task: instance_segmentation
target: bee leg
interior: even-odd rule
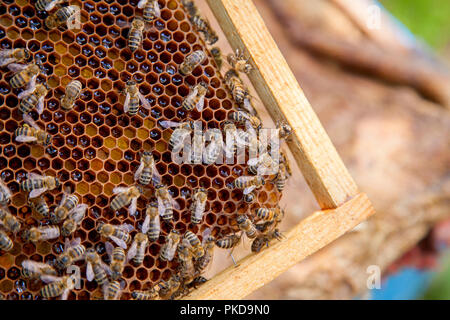
[[[230,253],[230,256],[232,260],[235,267],[238,267],[239,266],[236,262],[232,253]]]

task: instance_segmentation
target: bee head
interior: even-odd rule
[[[45,140],[44,143],[45,146],[49,145],[52,141],[52,136],[50,134],[46,134]]]
[[[128,80],[127,83],[128,86],[132,86],[136,85],[136,81],[132,80]]]
[[[67,256],[62,256],[59,261],[60,261],[61,264],[66,265],[69,261],[69,257]]]
[[[23,51],[25,60],[28,61],[30,60],[31,56],[30,51],[28,49],[24,48]]]
[[[138,17],[135,18],[132,22],[132,27],[136,28],[137,29],[143,29],[145,27],[145,23],[143,19],[144,18],[142,18],[138,16]]]
[[[116,280],[120,278],[121,276],[121,272],[113,270],[111,272],[111,278],[114,280]]]
[[[96,227],[97,232],[100,232],[102,229],[105,223],[101,221],[101,222],[98,223],[97,228]]]
[[[211,45],[217,42],[219,38],[218,37],[215,33],[214,35],[210,35],[209,37],[209,41],[208,41],[210,45]]]
[[[23,230],[21,234],[20,233],[20,237],[23,239],[21,240],[28,241],[30,238],[30,230],[26,229],[27,230]]]
[[[57,188],[61,185],[60,180],[56,177],[53,179],[55,180],[55,184],[56,188]]]
[[[241,224],[245,222],[247,218],[245,217],[247,216],[242,215],[238,215],[237,219],[236,217],[236,222],[239,224]]]

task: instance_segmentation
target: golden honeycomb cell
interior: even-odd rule
[[[174,213],[173,225],[182,233],[189,229],[200,235],[205,228],[211,228],[215,236],[224,236],[236,229],[235,216],[261,205],[270,207],[277,204],[281,196],[271,183],[267,183],[258,194],[258,202],[250,205],[243,202],[241,190],[231,190],[226,186],[237,177],[246,174],[246,165],[204,165],[176,164],[172,162],[168,144],[172,130],[162,128],[159,123],[163,120],[182,121],[189,117],[202,122],[204,128],[220,128],[222,123],[236,107],[209,53],[208,59],[189,76],[183,77],[178,72],[178,66],[190,52],[200,49],[207,52],[207,47],[190,22],[179,0],[159,0],[161,15],[145,33],[141,48],[132,53],[127,47],[128,26],[135,15],[143,15],[137,7],[138,0],[90,0],[69,2],[81,6],[82,30],[45,30],[43,24],[48,13],[35,11],[35,0],[5,0],[0,8],[0,49],[26,47],[34,57],[41,59],[45,73],[38,77],[38,82],[47,82],[50,88],[43,113],[39,117],[34,110],[31,114],[38,124],[53,136],[52,144],[46,147],[16,143],[13,135],[16,128],[23,123],[17,107],[19,90],[12,90],[8,84],[12,74],[3,69],[0,76],[0,160],[1,176],[13,193],[13,200],[9,208],[26,227],[39,225],[26,201],[26,194],[19,190],[19,182],[26,178],[27,172],[43,173],[60,177],[63,187],[70,187],[89,208],[85,218],[73,237],[79,237],[87,248],[94,247],[105,262],[109,262],[104,243],[95,229],[99,220],[115,224],[130,223],[139,231],[151,189],[138,200],[138,214],[130,218],[126,209],[113,212],[109,207],[112,197],[112,189],[118,185],[134,184],[133,174],[139,165],[139,152],[152,149],[163,182],[180,206]],[[26,259],[51,263],[64,249],[64,238],[38,243],[25,243],[16,235],[14,248],[8,253],[0,251],[0,292],[10,299],[41,299],[38,294],[43,283],[20,279],[20,263]],[[162,223],[162,236],[147,248],[146,256],[141,266],[127,264],[121,281],[126,285],[121,299],[129,299],[131,290],[147,289],[162,279],[167,280],[178,266],[175,260],[169,263],[157,259],[171,226]],[[131,117],[123,113],[124,95],[120,93],[131,78],[139,82],[139,89],[152,106],[150,111],[140,108],[138,115]],[[201,82],[208,83],[209,87],[203,112],[193,111],[189,116],[181,107],[182,100],[189,94],[189,87]],[[189,207],[194,189],[199,187],[208,188],[207,211],[200,226],[191,225]],[[83,84],[84,90],[72,110],[64,111],[59,104],[66,86],[74,78]],[[82,288],[71,293],[69,299],[89,300],[98,295],[97,283],[84,280]],[[62,188],[46,193],[44,197],[52,211],[61,198]],[[85,264],[81,261],[77,263],[85,276]]]

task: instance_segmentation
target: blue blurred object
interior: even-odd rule
[[[431,271],[426,271],[415,268],[408,267],[401,270],[385,279],[381,285],[381,289],[374,289],[370,291],[371,300],[409,300],[420,299],[423,295],[428,287],[435,272]]]

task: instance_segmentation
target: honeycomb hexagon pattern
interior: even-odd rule
[[[115,185],[128,186],[134,184],[134,173],[139,165],[141,151],[152,150],[163,181],[181,208],[174,211],[173,226],[183,234],[188,229],[200,236],[203,230],[210,227],[214,236],[223,236],[237,231],[235,219],[237,212],[252,214],[249,207],[242,199],[242,191],[229,189],[226,185],[245,173],[247,165],[231,165],[177,164],[172,161],[168,143],[173,129],[160,127],[161,120],[182,121],[188,118],[201,121],[204,128],[219,128],[236,107],[205,43],[193,26],[179,0],[158,0],[162,16],[145,29],[142,46],[132,54],[127,45],[127,35],[131,21],[137,15],[142,15],[142,10],[137,8],[137,0],[99,0],[69,1],[81,8],[81,30],[46,29],[43,22],[49,13],[35,10],[35,0],[4,0],[0,10],[0,49],[27,48],[35,59],[40,57],[45,71],[38,77],[38,82],[47,83],[50,89],[45,99],[45,108],[40,117],[34,110],[30,114],[40,126],[53,136],[52,144],[45,146],[14,142],[14,130],[24,122],[18,108],[18,89],[12,90],[8,80],[14,75],[5,68],[0,73],[0,159],[1,177],[13,193],[9,209],[17,217],[25,228],[50,223],[37,220],[27,202],[27,194],[19,189],[19,185],[29,171],[59,177],[62,187],[45,193],[45,199],[52,211],[62,196],[62,188],[70,187],[89,208],[84,219],[72,238],[80,237],[86,248],[95,248],[105,262],[110,263],[103,241],[96,230],[97,222],[104,221],[116,225],[127,223],[134,225],[133,237],[142,224],[146,206],[153,193],[153,188],[147,188],[144,195],[139,198],[137,216],[129,216],[125,207],[114,213],[109,207]],[[21,277],[21,262],[26,259],[51,263],[64,249],[64,237],[37,243],[25,242],[17,235],[12,237],[15,246],[8,252],[0,251],[0,291],[8,299],[41,299],[38,292],[44,284],[39,280],[26,280]],[[124,286],[121,299],[130,299],[130,291],[149,289],[161,279],[167,280],[177,269],[176,258],[171,262],[161,261],[158,257],[165,238],[172,226],[162,222],[161,238],[148,246],[143,264],[137,267],[131,263],[126,265],[121,281]],[[123,113],[124,96],[121,92],[130,78],[138,83],[139,91],[151,103],[151,111],[141,108],[135,117]],[[202,81],[209,85],[203,112],[193,111],[188,115],[181,107],[182,100],[189,94],[190,87]],[[193,190],[199,187],[207,188],[208,194],[205,217],[200,225],[191,225],[189,208]],[[89,282],[85,279],[85,264],[82,260],[75,263],[81,267],[82,280],[81,288],[70,292],[69,299],[94,299],[100,295],[95,281]],[[65,112],[59,104],[66,86],[73,78],[83,83],[83,90],[73,109]],[[178,67],[189,53],[200,49],[208,53],[208,59],[189,76],[180,76]],[[263,205],[269,207],[276,206],[281,196],[272,183],[267,183],[257,194],[257,201],[251,204],[251,208]]]

